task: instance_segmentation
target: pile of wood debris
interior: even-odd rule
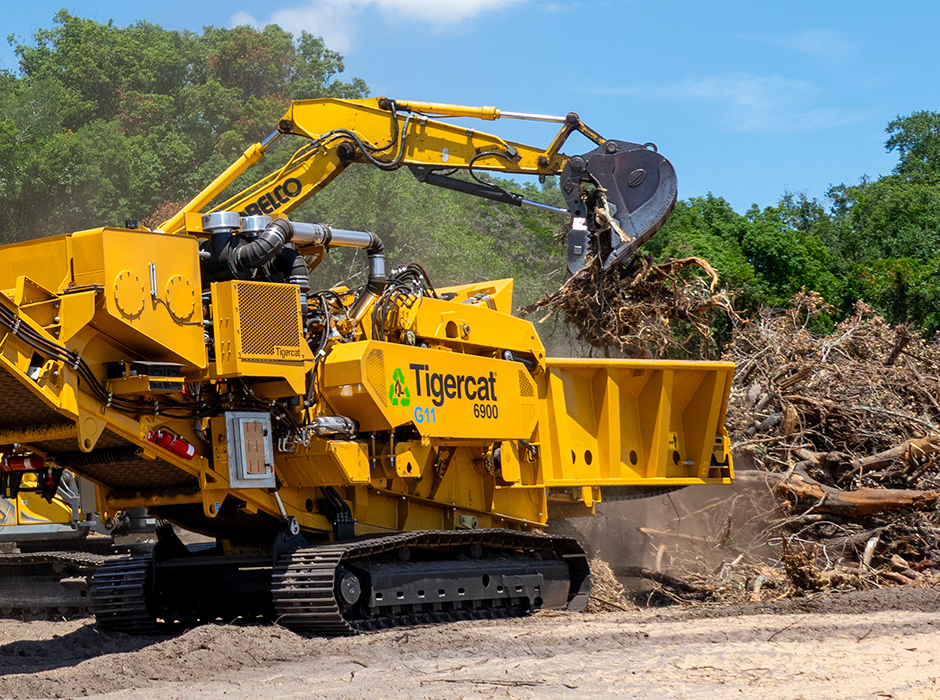
[[[688,357],[710,357],[714,352],[713,326],[717,314],[735,317],[731,299],[725,292],[717,291],[718,275],[706,260],[695,257],[669,260],[655,265],[638,255],[626,265],[603,271],[598,258],[567,281],[559,290],[521,311],[525,315],[541,310],[549,310],[548,314],[541,317],[540,323],[557,313],[575,333],[577,340],[602,351],[606,356],[617,355],[639,358]]]
[[[598,556],[594,556],[589,563],[591,574],[591,594],[588,604],[584,609],[585,613],[628,611],[633,610],[637,607],[627,599],[623,586],[616,577],[608,562]]]
[[[798,590],[819,590],[834,586],[933,585],[940,577],[940,405],[940,346],[925,340],[905,326],[893,327],[860,301],[852,315],[823,337],[809,330],[827,308],[818,295],[800,293],[786,311],[766,313],[739,327],[726,357],[738,364],[728,422],[741,468],[749,461],[764,474],[739,472],[740,477],[765,483],[783,502],[784,516],[779,528],[780,559],[789,582]]]
[[[852,315],[827,334],[813,333],[828,310],[820,296],[806,292],[795,297],[790,308],[764,311],[747,322],[736,323],[734,337],[723,358],[737,363],[727,421],[736,458],[736,500],[745,488],[753,498],[767,498],[759,507],[719,502],[712,503],[712,522],[698,530],[701,536],[680,535],[669,527],[645,530],[654,551],[668,552],[664,566],[646,574],[643,570],[615,573],[646,578],[657,591],[670,600],[762,600],[841,589],[860,589],[890,586],[935,587],[940,583],[940,348],[908,328],[892,326],[861,302]],[[752,521],[760,515],[760,528]]]

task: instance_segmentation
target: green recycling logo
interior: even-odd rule
[[[392,382],[389,388],[389,398],[393,406],[398,406],[407,407],[410,403],[410,391],[405,384],[404,374],[400,368],[396,368],[393,373]]]

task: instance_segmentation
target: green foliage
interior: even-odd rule
[[[710,194],[679,203],[666,227],[645,248],[657,261],[694,255],[706,259],[719,274],[724,288],[736,294],[737,308],[743,312],[753,311],[758,305],[780,305],[803,287],[819,292],[831,302],[839,301],[841,292],[840,280],[830,271],[831,256],[817,229],[828,220],[823,208],[813,200],[785,195],[776,206],[760,210],[754,205],[745,216],[735,213],[726,200]]]
[[[852,297],[863,299],[881,312],[889,322],[897,324],[912,324],[930,334],[936,333],[940,328],[940,256],[924,262],[908,258],[887,258],[853,267],[848,283]]]
[[[898,151],[899,162],[895,169],[896,173],[906,178],[914,180],[927,176],[935,176],[940,174],[940,113],[931,111],[919,111],[905,117],[898,117],[887,125],[886,131],[889,135],[886,145],[887,151]]]
[[[261,31],[246,26],[229,29],[206,27],[202,33],[170,31],[144,21],[123,28],[77,17],[64,10],[55,15],[52,28],[38,30],[31,43],[15,46],[20,61],[18,74],[0,73],[0,202],[9,225],[0,235],[4,240],[50,234],[107,224],[121,224],[125,218],[148,219],[154,212],[188,200],[252,143],[269,133],[292,99],[326,96],[361,97],[369,92],[361,78],[342,83],[343,57],[325,47],[322,40],[304,33],[298,39],[274,24]]]
[[[832,273],[830,252],[817,232],[817,227],[828,218],[822,207],[814,200],[809,200],[804,197],[795,198],[788,194],[783,197],[776,207],[767,207],[762,212],[752,207],[747,216],[751,225],[741,244],[743,252],[761,280],[758,285],[761,303],[778,307],[802,288],[820,293],[830,303],[839,303],[842,291],[840,280]]]
[[[940,176],[910,181],[898,175],[891,175],[875,181],[865,181],[853,186],[840,185],[829,190],[838,218],[838,235],[830,242],[834,253],[844,260],[858,264],[870,263],[883,258],[911,258],[925,261],[940,253]]]
[[[671,217],[662,231],[647,244],[644,250],[659,262],[667,259],[695,256],[708,260],[719,273],[728,288],[742,291],[747,297],[753,297],[757,291],[754,287],[757,280],[753,267],[744,254],[741,245],[749,226],[747,219],[733,211],[730,204],[725,200],[710,193],[704,197],[694,197],[686,201],[678,201]]]
[[[899,151],[900,161],[894,174],[874,180],[863,179],[856,185],[836,185],[828,191],[828,206],[804,196],[784,195],[776,206],[760,209],[755,205],[743,216],[736,214],[724,200],[711,195],[679,202],[666,228],[645,247],[657,260],[692,255],[706,258],[719,273],[724,287],[736,293],[736,309],[745,314],[760,305],[780,306],[801,289],[818,292],[841,315],[851,309],[857,299],[867,301],[894,323],[910,323],[933,334],[940,326],[940,113],[918,112],[909,117],[899,118],[889,124],[887,149]],[[831,328],[834,320],[827,312],[817,320],[818,332]]]

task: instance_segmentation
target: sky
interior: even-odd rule
[[[51,27],[54,13],[63,6],[75,15],[125,26],[142,19],[169,29],[201,31],[201,27],[278,24],[298,36],[302,30],[323,36],[328,46],[344,55],[347,77],[363,77],[374,96],[469,105],[493,105],[503,110],[560,115],[573,111],[604,137],[652,143],[677,167],[680,199],[712,193],[725,198],[741,214],[753,204],[772,207],[786,191],[823,200],[830,186],[890,174],[898,158],[884,149],[886,124],[898,116],[938,108],[940,3],[923,1],[876,2],[712,0],[610,0],[558,2],[547,0],[168,0],[157,3],[134,3],[123,0],[0,0],[2,34],[28,43],[37,29]],[[503,138],[547,146],[554,134],[552,125],[503,121],[479,125]],[[15,70],[18,64],[12,46],[1,43],[0,67]],[[588,141],[569,141],[568,155],[591,150]]]

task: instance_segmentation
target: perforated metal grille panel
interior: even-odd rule
[[[520,396],[529,398],[534,396],[534,386],[525,370],[519,370],[519,374]]]
[[[523,404],[521,408],[522,425],[523,425],[525,431],[530,433],[534,430],[537,417],[537,409],[535,405],[529,404]]]
[[[283,360],[300,359],[300,348],[303,341],[300,323],[300,305],[299,288],[293,285],[280,285],[252,282],[239,282],[236,286],[236,302],[238,313],[240,336],[240,356],[246,359],[262,359]]]
[[[383,406],[388,406],[387,389],[385,375],[384,352],[379,349],[373,349],[368,355],[366,359],[366,378],[371,387],[379,397]]]

